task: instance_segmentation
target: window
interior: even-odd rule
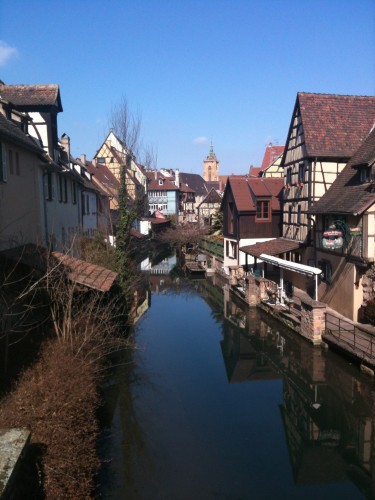
[[[47,200],[53,200],[53,183],[52,174],[53,173],[49,172],[45,175],[44,181],[45,179],[45,196]]]
[[[61,175],[59,175],[58,178],[58,200],[60,203],[63,199],[63,179]]]
[[[97,162],[101,164],[105,164],[105,158],[101,157],[98,157],[97,160]]]
[[[300,163],[299,165],[298,176],[298,182],[300,183],[304,183],[305,181],[305,165],[304,163]]]
[[[332,267],[330,262],[328,261],[323,260],[318,263],[319,267],[322,271],[321,278],[325,283],[330,284],[332,281]]]
[[[72,199],[72,203],[75,204],[77,203],[77,191],[76,182],[73,181],[71,185],[71,191]]]
[[[67,180],[65,176],[63,179],[63,202],[66,203],[67,203],[68,199],[67,186]]]
[[[8,156],[9,170],[9,174],[12,175],[14,174],[13,157],[13,152],[12,150],[8,150]]]
[[[20,167],[19,158],[19,154],[17,151],[15,154],[15,158],[16,174],[18,176],[20,176]]]
[[[234,204],[233,202],[229,202],[228,205],[229,210],[228,211],[228,231],[229,233],[233,233],[234,231]]]
[[[259,220],[264,221],[269,221],[271,217],[270,216],[270,201],[268,200],[259,200],[257,201],[256,210],[256,220],[259,221]]]
[[[287,179],[285,180],[287,180],[287,184],[291,185],[292,183],[292,167],[288,167],[287,170],[287,177],[286,175]]]
[[[5,148],[3,144],[1,142],[0,145],[0,182],[6,182],[7,180],[7,174],[6,155]]]
[[[360,182],[363,183],[372,181],[371,180],[371,167],[366,166],[359,169]]]
[[[292,222],[292,207],[293,206],[289,205],[288,210],[288,223],[291,224]]]
[[[227,257],[234,259],[236,258],[237,250],[237,244],[236,242],[227,240],[226,243],[226,251]]]

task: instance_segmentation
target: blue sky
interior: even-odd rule
[[[71,138],[72,153],[77,156],[84,152],[91,159],[107,134],[111,109],[125,97],[130,107],[142,115],[142,135],[144,144],[158,151],[158,168],[179,168],[183,172],[203,173],[203,158],[208,154],[211,139],[220,164],[220,174],[246,173],[251,165],[260,165],[267,143],[284,145],[297,91],[365,95],[375,95],[375,2],[371,0],[112,0],[42,0],[0,0],[0,79],[9,84],[59,83],[64,111],[59,116],[59,136],[66,132]]]

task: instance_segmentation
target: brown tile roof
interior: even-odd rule
[[[85,261],[68,256],[59,252],[52,252],[52,256],[57,259],[58,262],[62,264],[67,271],[68,278],[72,281],[90,288],[105,292],[109,291],[117,277],[117,273],[97,265],[92,264]]]
[[[181,192],[190,193],[194,193],[194,190],[189,187],[189,186],[184,183],[180,183],[180,185],[179,189]]]
[[[120,183],[111,171],[106,165],[97,163],[95,165],[91,162],[86,161],[86,167],[93,176],[93,183],[103,190],[107,194],[110,196],[117,196]]]
[[[261,170],[263,170],[269,167],[275,160],[278,157],[283,153],[284,149],[285,146],[274,145],[273,146],[271,142],[266,148],[266,149],[261,166]]]
[[[367,135],[375,122],[375,96],[358,96],[329,94],[297,93],[296,105],[300,108],[307,152],[307,156],[334,157],[350,158],[360,145],[362,141]]]
[[[272,210],[281,210],[281,195],[284,183],[282,178],[247,178],[236,176],[229,176],[227,186],[229,184],[232,191],[236,206],[239,212],[246,212],[255,210],[256,197],[270,197]]]
[[[0,97],[12,103],[14,106],[22,108],[41,106],[56,106],[59,111],[63,111],[61,101],[59,87],[57,84],[46,84],[24,85],[10,85],[0,84]]]
[[[256,257],[260,257],[262,253],[275,256],[286,252],[298,249],[301,244],[293,240],[289,240],[284,238],[277,238],[272,240],[262,242],[242,247],[239,249],[243,252]]]
[[[329,213],[348,214],[360,214],[375,202],[375,186],[373,181],[369,182],[361,183],[359,178],[358,165],[372,167],[372,173],[373,179],[375,174],[375,128],[367,137],[329,189],[313,206],[310,210],[310,213],[319,214]]]

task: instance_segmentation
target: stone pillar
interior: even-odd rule
[[[258,284],[253,276],[249,275],[248,280],[247,299],[247,303],[251,306],[255,306],[260,303],[259,296],[258,288]]]
[[[301,335],[310,341],[315,345],[319,345],[322,341],[321,336],[325,328],[325,322],[326,304],[308,298],[301,300]]]

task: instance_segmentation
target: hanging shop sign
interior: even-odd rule
[[[322,243],[323,247],[323,248],[330,249],[341,249],[343,246],[343,234],[341,231],[337,230],[335,226],[331,226],[328,230],[323,233]]]

